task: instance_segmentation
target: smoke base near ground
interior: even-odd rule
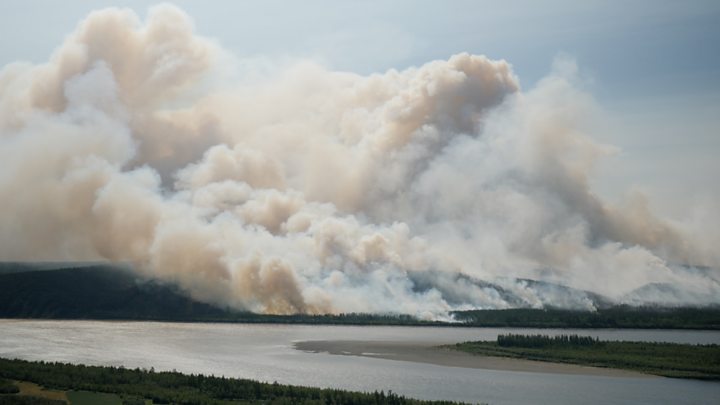
[[[403,312],[427,318],[443,317],[451,310],[512,307],[519,305],[593,308],[593,301],[567,291],[588,291],[616,302],[706,305],[719,303],[720,281],[715,218],[678,224],[655,216],[646,197],[636,192],[617,205],[605,201],[592,191],[593,170],[598,161],[616,149],[592,139],[601,110],[578,83],[573,62],[558,60],[553,72],[531,89],[523,90],[509,63],[464,53],[409,69],[365,76],[329,70],[311,61],[301,60],[269,68],[233,58],[215,42],[195,34],[191,19],[175,6],[153,7],[144,20],[128,9],[107,9],[90,14],[65,40],[45,64],[10,63],[0,71],[0,199],[0,260],[103,261],[128,263],[144,276],[177,284],[195,299],[232,308],[271,313]],[[539,288],[529,279],[573,288],[568,290]]]

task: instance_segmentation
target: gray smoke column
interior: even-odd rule
[[[654,216],[642,194],[631,196],[619,207],[601,200],[589,187],[595,161],[614,150],[591,139],[597,109],[591,97],[574,87],[571,64],[548,76],[532,89],[522,92],[509,63],[463,53],[410,69],[366,76],[334,72],[306,60],[264,71],[237,60],[213,42],[194,34],[191,19],[173,6],[154,7],[144,22],[130,10],[108,9],[90,14],[44,64],[13,63],[0,70],[0,260],[105,260],[131,263],[144,275],[179,285],[195,298],[227,306],[270,313],[403,312],[437,319],[453,309],[510,307],[516,305],[593,306],[560,293],[540,292],[522,279],[542,280],[600,293],[616,300],[644,301],[632,292],[646,285],[669,285],[683,294],[683,303],[718,303],[718,237],[697,226],[670,223]],[[703,271],[681,271],[680,264],[696,266]]]

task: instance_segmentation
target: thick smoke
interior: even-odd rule
[[[109,9],[90,14],[44,64],[13,63],[0,70],[0,199],[0,260],[105,260],[131,263],[146,276],[177,284],[197,299],[243,309],[275,313],[400,312],[435,318],[455,309],[553,305],[592,308],[596,303],[584,289],[623,302],[718,303],[719,290],[717,237],[654,217],[642,195],[631,196],[621,205],[610,205],[591,191],[591,178],[595,162],[614,150],[590,139],[598,112],[591,98],[573,85],[572,65],[566,63],[532,89],[523,92],[508,63],[466,53],[405,70],[367,76],[331,71],[307,61],[265,71],[234,59],[213,42],[194,34],[190,18],[172,6],[153,7],[144,23],[130,10]]]

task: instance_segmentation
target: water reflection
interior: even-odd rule
[[[720,395],[720,383],[661,378],[636,378],[557,374],[459,368],[379,359],[306,353],[292,349],[293,342],[307,340],[358,340],[405,341],[441,344],[472,340],[493,339],[500,333],[586,334],[604,339],[660,341],[691,343],[720,343],[720,332],[700,331],[612,330],[554,330],[477,328],[391,327],[215,324],[140,322],[46,321],[0,320],[0,357],[106,365],[119,365],[248,378],[285,383],[368,391],[384,389],[419,398],[489,402],[493,404],[540,403],[575,404],[648,404],[667,403],[686,404],[713,403]]]

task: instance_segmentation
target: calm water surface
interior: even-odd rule
[[[443,344],[471,340],[494,340],[499,333],[583,334],[610,340],[633,340],[720,344],[720,332],[648,330],[571,330],[474,328],[393,327],[215,324],[142,322],[53,321],[0,320],[0,357],[148,368],[239,377],[293,384],[370,391],[384,389],[419,398],[441,399],[498,404],[716,404],[720,403],[720,383],[662,378],[628,378],[472,369],[378,359],[302,352],[293,349],[293,342],[308,340],[358,340],[403,341]]]

